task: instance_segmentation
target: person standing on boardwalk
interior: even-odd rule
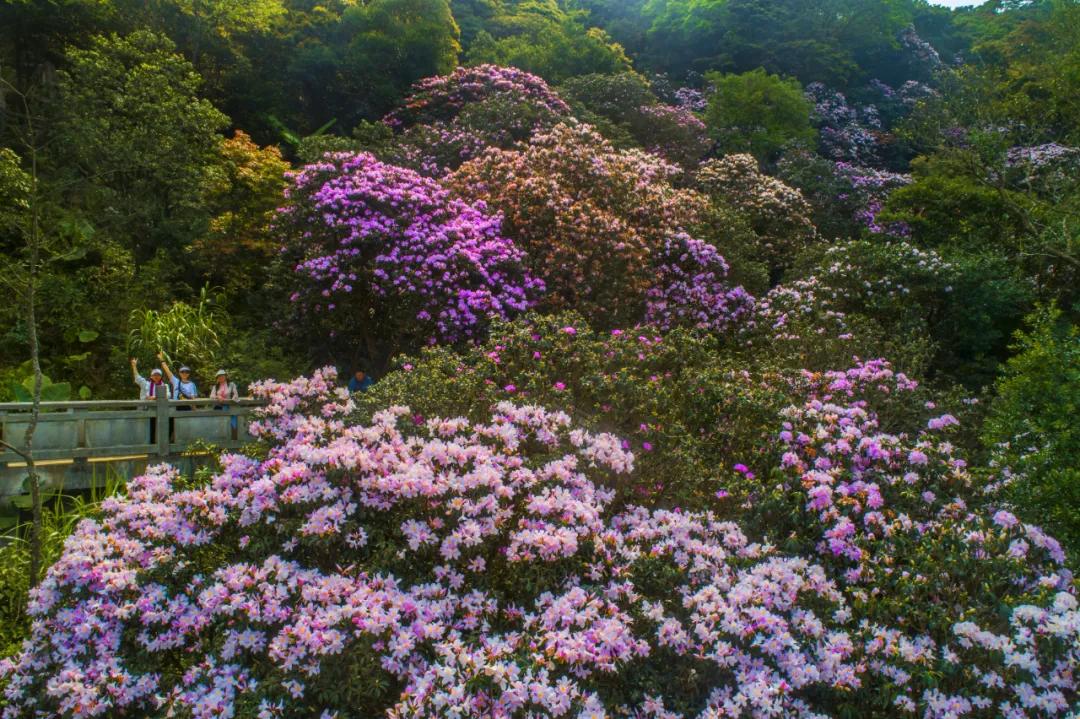
[[[197,387],[195,383],[191,378],[191,374],[190,369],[186,366],[181,366],[178,371],[179,377],[174,375],[164,358],[164,352],[158,351],[157,357],[172,389],[172,397],[177,400],[184,399],[195,399],[198,395]]]
[[[169,386],[163,380],[162,370],[155,368],[151,371],[149,380],[139,375],[137,367],[138,362],[136,358],[131,358],[130,363],[135,384],[140,387],[140,400],[155,399],[163,393],[168,398],[172,396]]]
[[[235,383],[230,381],[227,372],[223,369],[219,369],[216,374],[215,379],[215,383],[210,391],[210,398],[216,400],[222,401],[239,399],[239,395],[237,387]],[[216,406],[215,409],[221,408]]]
[[[151,371],[149,380],[139,375],[137,367],[137,359],[133,357],[130,362],[134,382],[140,389],[140,400],[155,400],[160,397],[171,398],[171,391],[169,385],[164,382],[161,369],[155,368]],[[149,422],[149,444],[155,444],[157,437],[157,422],[155,417],[150,417]]]
[[[230,381],[227,372],[223,369],[219,369],[215,376],[215,382],[210,391],[210,398],[222,402],[239,399],[239,395],[237,387],[235,383]],[[230,418],[230,426],[232,438],[236,439],[238,423],[237,416],[233,415]],[[215,410],[228,410],[229,404],[217,404],[213,406]]]

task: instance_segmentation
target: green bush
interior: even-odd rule
[[[995,452],[998,464],[1009,474],[1004,491],[1021,517],[1044,528],[1072,550],[1080,547],[1080,424],[1076,421],[1080,410],[1080,328],[1063,321],[1060,310],[1052,306],[1041,308],[1029,317],[1029,330],[1017,334],[1014,357],[1008,361],[997,387],[998,395],[993,402],[984,433],[985,442]]]
[[[768,74],[763,68],[742,74],[709,73],[706,78],[714,87],[705,115],[706,123],[718,141],[720,149],[726,154],[749,152],[760,160],[774,160],[783,146],[796,141],[812,143],[817,135],[811,124],[812,104],[805,96],[798,80]]]

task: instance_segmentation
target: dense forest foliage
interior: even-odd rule
[[[202,386],[221,368],[271,405],[253,427],[258,443],[193,478],[158,467],[91,513],[100,520],[58,530],[49,572],[29,602],[20,544],[1,547],[0,716],[391,717],[479,716],[690,717],[1080,716],[1080,620],[1072,571],[1080,551],[1080,21],[1076,0],[996,0],[956,10],[911,0],[0,0],[0,276],[10,301],[0,306],[0,402],[33,395],[32,345],[40,348],[45,400],[134,397],[129,358],[188,364]],[[377,384],[350,398],[333,370],[367,370]]]

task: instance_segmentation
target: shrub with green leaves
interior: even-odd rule
[[[905,241],[858,240],[810,250],[797,261],[796,272],[799,277],[818,279],[817,295],[834,310],[850,315],[860,315],[873,321],[889,336],[903,343],[929,341],[933,346],[932,364],[928,369],[977,389],[992,380],[996,365],[1004,354],[1006,339],[1019,322],[1032,297],[1032,287],[1004,257],[990,253],[942,252],[921,249]]]
[[[763,68],[740,74],[709,73],[705,78],[714,87],[705,115],[706,123],[724,154],[749,152],[760,160],[775,160],[781,148],[792,142],[812,143],[816,136],[811,120],[814,104],[804,96],[802,87],[797,80],[767,73]]]
[[[1028,329],[1017,334],[1014,349],[1016,353],[1006,364],[984,430],[985,441],[993,451],[997,462],[1009,474],[1004,490],[1019,516],[1044,526],[1073,550],[1080,548],[1080,424],[1076,421],[1080,413],[1080,329],[1064,320],[1061,311],[1052,306],[1040,309],[1028,318]]]

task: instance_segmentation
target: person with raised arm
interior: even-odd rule
[[[137,358],[131,357],[130,362],[134,382],[140,389],[140,400],[155,399],[163,393],[168,397],[172,396],[170,388],[163,380],[162,370],[155,368],[151,371],[149,380],[140,375],[137,368],[138,362]]]
[[[184,399],[193,399],[197,398],[198,394],[197,386],[191,378],[191,370],[186,366],[181,366],[178,371],[179,377],[174,375],[164,357],[164,352],[159,350],[156,356],[159,361],[172,390],[172,397],[177,400]]]

